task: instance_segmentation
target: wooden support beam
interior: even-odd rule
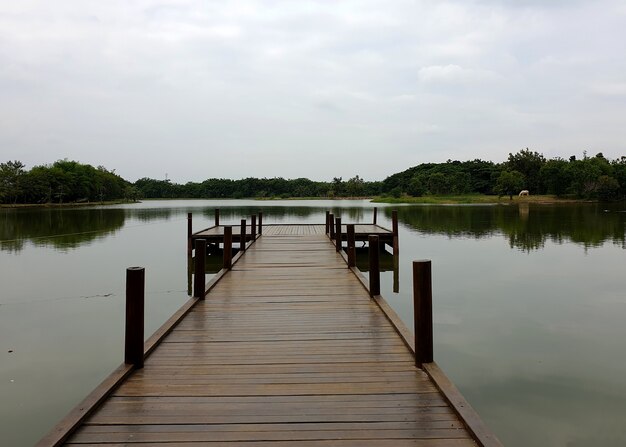
[[[205,295],[205,275],[206,253],[207,240],[203,239],[196,239],[195,244],[195,258],[194,281],[194,292],[193,296],[200,299],[204,299]]]
[[[376,225],[377,223],[377,214],[378,208],[376,207],[374,207],[373,212],[373,224]]]
[[[396,257],[399,255],[399,246],[398,233],[399,235],[398,226],[398,214],[397,210],[393,210],[392,213],[392,222],[393,244],[393,256]]]
[[[260,210],[258,213],[258,234],[261,235],[262,235],[262,230],[263,214]]]
[[[415,363],[418,368],[422,368],[424,363],[429,363],[433,362],[433,333],[432,310],[432,285],[431,264],[430,260],[413,261],[413,285],[414,307],[415,343]]]
[[[347,224],[347,244],[348,266],[351,267],[355,267],[356,265],[355,237],[355,224]]]
[[[241,221],[240,240],[240,249],[242,252],[246,250],[246,219],[242,219]]]
[[[191,237],[193,233],[192,232],[192,213],[188,213],[187,218],[187,249],[188,255],[191,254],[192,250],[192,239]]]
[[[337,217],[336,220],[335,240],[336,250],[337,252],[341,251],[342,245],[342,221],[341,217]]]
[[[379,254],[379,237],[376,235],[369,235],[368,238],[369,249],[368,247],[369,257],[369,288],[370,296],[372,297],[380,295],[380,277]]]
[[[257,223],[257,217],[256,215],[252,215],[251,218],[251,235],[253,241],[254,239],[255,241],[257,232],[256,228]]]
[[[325,233],[328,234],[329,234],[330,230],[329,228],[330,224],[330,211],[327,210],[325,214],[326,215],[325,226]]]
[[[224,226],[224,235],[223,268],[226,269],[232,269],[232,226]]]
[[[124,363],[131,364],[136,368],[142,368],[144,363],[144,312],[145,290],[145,269],[142,267],[130,267],[126,269],[126,305],[125,328],[125,348]]]
[[[220,224],[220,209],[216,208],[215,211],[215,226],[219,226]]]
[[[329,228],[329,235],[331,240],[334,240],[335,237],[334,214],[330,213],[329,216],[329,222],[328,220]]]

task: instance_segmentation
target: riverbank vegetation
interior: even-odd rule
[[[599,153],[592,157],[584,153],[582,158],[572,157],[547,159],[540,153],[525,149],[509,155],[507,161],[502,163],[480,160],[463,161],[449,160],[444,163],[423,163],[388,177],[381,181],[366,181],[357,175],[345,181],[339,176],[328,182],[307,179],[261,178],[230,179],[212,178],[200,182],[174,183],[169,180],[142,178],[132,183],[102,166],[96,168],[75,161],[61,160],[49,165],[36,166],[29,170],[19,161],[0,162],[0,204],[17,204],[83,203],[113,201],[133,201],[143,198],[151,199],[198,198],[256,198],[260,199],[377,197],[376,201],[402,203],[497,203],[504,197],[510,199],[524,189],[530,191],[530,201],[583,200],[617,200],[626,198],[626,156],[611,161]]]

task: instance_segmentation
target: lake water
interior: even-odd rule
[[[626,249],[625,237],[626,207],[622,205],[577,204],[553,206],[399,206],[400,238],[399,294],[394,292],[392,271],[382,274],[382,292],[406,323],[412,328],[411,260],[428,258],[433,260],[435,359],[506,446],[553,446],[626,445]],[[221,222],[238,224],[243,217],[262,209],[265,223],[323,223],[327,208],[348,222],[371,222],[373,205],[365,201],[150,201],[131,205],[66,209],[0,209],[0,442],[2,446],[32,445],[123,360],[124,268],[137,265],[146,267],[146,336],[151,335],[187,298],[186,213],[194,212],[194,231],[212,225],[214,208],[221,208]],[[379,205],[379,224],[390,227],[391,208]]]

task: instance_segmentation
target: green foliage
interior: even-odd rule
[[[466,194],[471,192],[486,194],[492,193],[492,176],[497,169],[495,163],[478,160],[462,162],[449,160],[445,163],[427,163],[416,166],[388,177],[382,183],[382,193],[389,195],[394,188],[398,188],[403,192],[415,197],[427,194]]]
[[[539,172],[539,176],[542,190],[550,194],[553,194],[560,197],[566,193],[571,182],[570,175],[567,170],[568,162],[560,158],[556,158],[548,161],[542,166]]]
[[[520,172],[523,176],[523,181],[522,188],[529,190],[533,194],[539,194],[544,192],[540,190],[540,170],[546,161],[543,155],[537,152],[531,151],[527,148],[515,154],[509,153],[508,161],[506,163],[506,169],[510,171],[515,171]]]
[[[526,149],[509,155],[507,162],[500,164],[478,159],[467,161],[448,160],[444,163],[424,163],[387,177],[381,182],[368,182],[357,175],[344,182],[340,176],[327,183],[301,178],[294,179],[274,178],[249,178],[238,180],[210,178],[203,181],[178,184],[165,180],[142,178],[131,184],[102,166],[94,167],[65,159],[49,165],[36,166],[27,172],[20,161],[11,161],[0,164],[0,203],[49,203],[90,202],[120,200],[136,201],[141,198],[251,198],[370,197],[380,195],[397,198],[409,196],[418,197],[431,195],[446,196],[457,196],[475,194],[494,194],[509,195],[516,194],[522,189],[529,189],[532,195],[548,193],[560,196],[570,195],[585,199],[613,200],[626,198],[626,157],[611,161],[599,153],[594,157],[584,155],[581,160],[572,155],[568,160],[560,158],[546,160],[542,154]]]
[[[517,194],[523,187],[524,183],[524,175],[518,171],[512,170],[510,171],[502,171],[498,177],[496,183],[494,187],[494,191],[500,196],[504,195],[508,195],[511,200],[513,195],[513,194]]]
[[[16,203],[22,192],[22,186],[24,174],[24,164],[16,160],[0,164],[0,201],[7,203]]]
[[[616,179],[607,175],[603,175],[598,178],[597,186],[597,190],[598,198],[603,201],[609,201],[614,200],[618,197],[620,185]]]
[[[129,183],[116,174],[101,166],[97,168],[66,159],[57,161],[51,165],[35,166],[29,171],[25,171],[22,163],[17,161],[0,164],[0,203],[47,203],[86,202],[118,200],[124,198],[127,187]]]

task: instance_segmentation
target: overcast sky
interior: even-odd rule
[[[528,147],[550,157],[602,153],[613,159],[626,153],[626,2],[622,0],[578,1],[574,0],[378,1],[269,1],[3,0],[0,4],[0,161],[19,159],[29,167],[65,158],[106,167],[133,181],[140,177],[165,178],[181,183],[213,177],[304,177],[321,180],[358,175],[371,181],[420,163],[480,158],[503,162],[509,153]]]

